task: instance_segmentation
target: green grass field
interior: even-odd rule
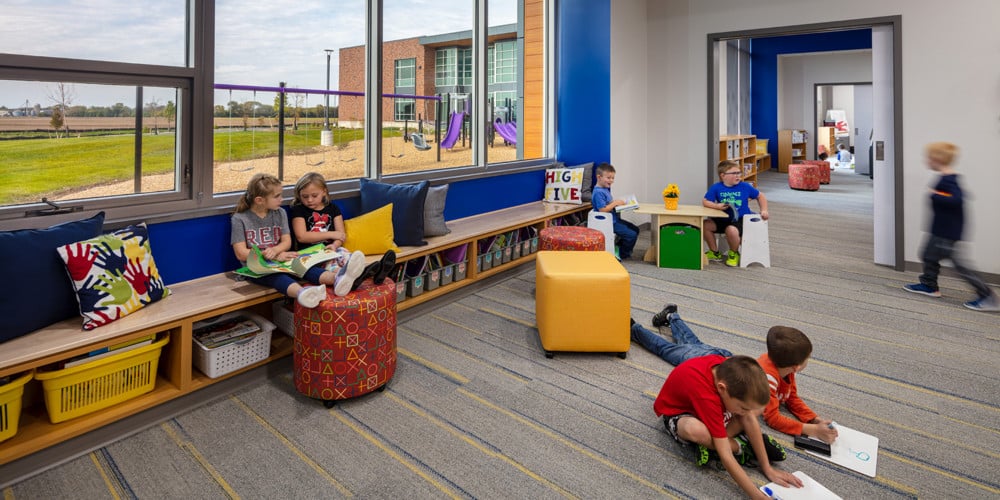
[[[0,141],[3,175],[0,185],[0,205],[22,204],[40,201],[41,197],[52,197],[61,193],[91,186],[135,179],[134,135],[104,135],[55,139],[49,138],[9,140]],[[214,136],[214,157],[216,161],[228,162],[276,156],[278,152],[278,134],[276,130],[216,129]],[[153,175],[171,172],[174,168],[175,143],[173,134],[143,135],[142,175]],[[285,155],[306,151],[320,144],[320,129],[300,127],[297,131],[286,130],[284,141]],[[357,129],[341,129],[333,131],[336,144],[363,139],[365,131]],[[385,129],[385,137],[400,136],[399,129]]]

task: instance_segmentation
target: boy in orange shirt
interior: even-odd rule
[[[773,326],[768,332],[766,340],[767,352],[758,358],[758,362],[766,374],[770,392],[770,397],[762,415],[768,426],[780,432],[794,436],[805,434],[830,444],[837,438],[838,434],[831,420],[822,419],[814,412],[798,397],[795,374],[806,368],[812,349],[811,342],[803,332],[795,328],[783,326]],[[781,415],[779,408],[782,403],[798,420]]]

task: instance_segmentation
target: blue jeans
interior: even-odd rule
[[[638,237],[639,232],[639,228],[634,224],[616,217],[613,226],[613,230],[616,237],[619,241],[619,255],[622,260],[630,258]]]
[[[979,298],[988,297],[993,293],[980,276],[967,266],[955,247],[957,242],[930,234],[922,253],[923,272],[918,279],[921,283],[935,290],[939,290],[938,281],[941,266],[940,262],[945,259],[950,259],[955,269],[963,279],[973,286]]]
[[[264,286],[269,286],[287,296],[287,291],[290,286],[298,281],[293,275],[285,273],[272,273],[274,274],[265,275],[259,278],[248,278],[248,281]],[[308,270],[302,279],[308,282],[315,285],[320,284],[320,277],[325,271],[322,265],[316,265]]]
[[[676,343],[671,342],[647,329],[637,322],[631,328],[631,338],[648,350],[657,355],[670,364],[676,366],[689,359],[714,354],[731,357],[732,353],[730,351],[702,343],[681,318],[675,313],[670,316],[670,327]]]

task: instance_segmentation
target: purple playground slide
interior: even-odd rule
[[[517,144],[517,134],[516,123],[512,122],[503,123],[501,119],[496,118],[493,125],[495,129],[508,144]]]
[[[449,121],[449,125],[444,137],[439,146],[446,149],[451,149],[456,143],[461,131],[464,117],[464,113],[452,112]]]

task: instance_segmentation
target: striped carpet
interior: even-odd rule
[[[398,331],[398,369],[387,390],[341,403],[331,409],[297,394],[290,381],[290,359],[274,363],[248,386],[1,489],[6,498],[733,498],[741,493],[724,471],[695,467],[686,453],[669,439],[652,410],[652,401],[672,367],[635,344],[625,361],[613,355],[564,353],[545,359],[534,326],[534,270],[530,263],[484,286],[401,313]],[[771,325],[784,324],[801,328],[814,342],[814,357],[799,379],[800,393],[819,414],[880,438],[878,476],[872,479],[791,449],[783,470],[801,470],[844,498],[997,498],[1000,494],[1000,360],[1000,315],[969,311],[960,305],[973,294],[962,281],[945,277],[940,300],[909,294],[900,288],[917,276],[872,264],[871,184],[866,178],[839,170],[819,192],[789,191],[782,173],[764,173],[760,184],[770,201],[771,268],[732,269],[714,262],[704,271],[661,269],[635,260],[625,263],[632,276],[632,315],[645,324],[667,301],[679,303],[681,315],[705,342],[755,357],[765,350],[763,336]],[[749,470],[758,485],[768,482],[758,470]],[[648,245],[648,233],[642,234],[637,255]],[[778,434],[778,441],[790,446],[790,437]]]

